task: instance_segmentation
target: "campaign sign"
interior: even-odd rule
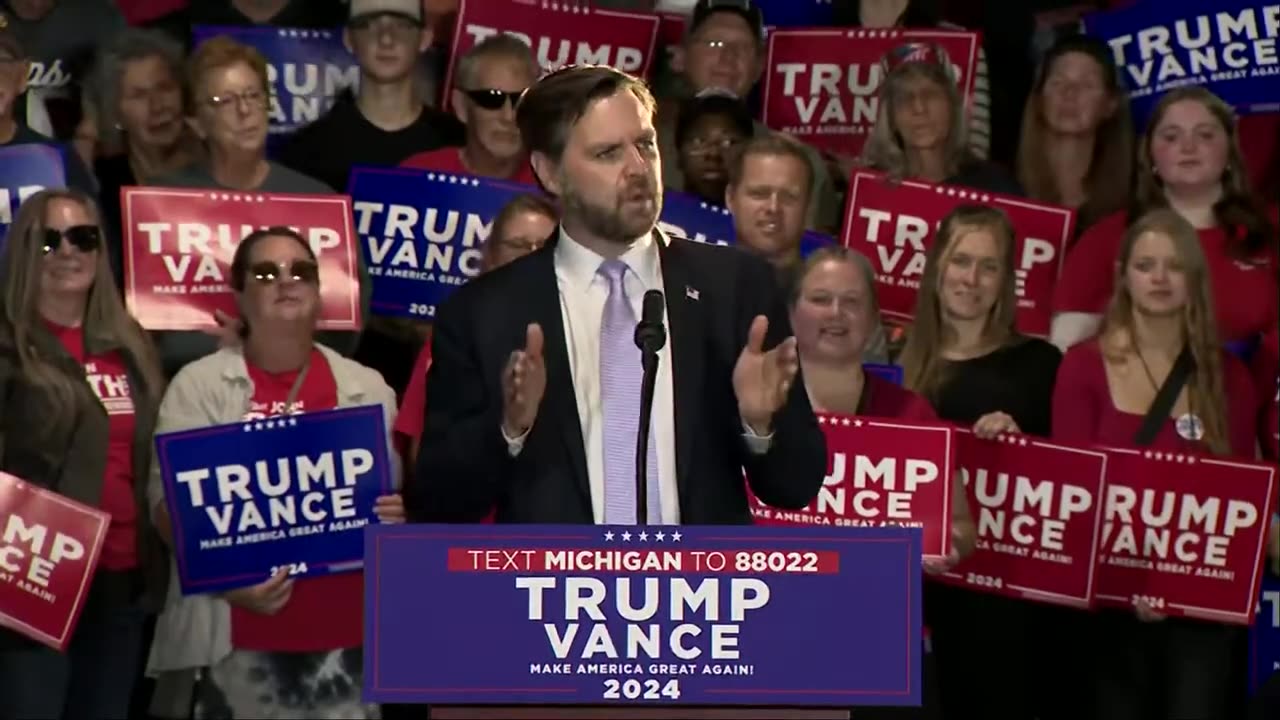
[[[969,429],[955,429],[959,469],[977,526],[976,551],[941,579],[952,584],[994,594],[1086,609],[1091,604],[1107,457],[1104,452],[1058,445],[1022,435],[1005,435],[988,441],[977,437]]]
[[[1280,83],[1280,57],[1277,53],[1277,36],[1280,32],[1280,5],[1262,0],[1226,0],[1210,3],[1199,0],[1142,0],[1114,10],[1087,15],[1084,19],[1086,32],[1109,43],[1128,90],[1135,120],[1141,125],[1160,96],[1171,88],[1200,84],[1242,113],[1268,113],[1280,111],[1280,97],[1275,90]]]
[[[753,526],[679,526],[383,525],[366,532],[364,698],[368,702],[546,705],[919,705],[921,697],[920,532],[910,528],[765,528]]]
[[[818,424],[825,434],[830,466],[816,500],[800,511],[773,508],[752,495],[752,511],[756,525],[778,526],[821,525],[840,527],[871,527],[898,526],[922,528],[924,557],[945,557],[951,550],[951,504],[955,446],[951,426],[935,423],[903,423],[832,414],[817,413]]]
[[[933,43],[946,54],[966,103],[972,106],[981,37],[974,32],[940,30],[854,29],[783,29],[769,33],[763,96],[763,123],[772,129],[788,133],[818,148],[846,155],[859,155],[878,117],[878,92],[886,71],[880,61],[891,49],[909,43]]]
[[[831,25],[834,17],[832,0],[756,0],[756,4],[760,9],[766,25],[772,28],[815,27]]]
[[[352,169],[349,184],[355,216],[356,230],[373,285],[371,307],[376,315],[433,319],[437,307],[459,286],[480,274],[484,245],[496,216],[509,201],[520,194],[541,194],[541,190],[525,184],[464,175],[404,168],[381,168],[358,166]]]
[[[192,30],[194,43],[198,44],[212,37],[225,35],[260,52],[267,61],[268,83],[272,91],[270,110],[270,134],[287,135],[313,122],[324,115],[343,91],[358,86],[360,73],[357,61],[344,45],[341,31],[257,26],[243,27],[196,26]]]
[[[207,593],[255,585],[284,568],[293,576],[310,576],[361,569],[363,527],[379,522],[373,510],[377,497],[393,492],[384,417],[380,405],[350,408],[260,419],[157,435],[155,442],[174,538],[173,545],[183,594]]]
[[[442,96],[444,103],[449,104],[455,68],[460,57],[481,41],[500,32],[515,36],[530,45],[541,68],[546,72],[566,65],[583,64],[608,65],[638,76],[646,76],[654,60],[660,20],[656,14],[599,9],[573,0],[461,0],[455,27],[448,69]]]
[[[895,385],[902,386],[904,379],[904,369],[901,365],[885,364],[865,363],[861,366],[864,372],[881,378]]]
[[[666,191],[663,197],[663,205],[657,225],[666,233],[698,242],[719,245],[736,245],[736,233],[733,217],[729,210],[702,200],[690,194],[677,191]],[[800,251],[802,258],[817,249],[835,243],[830,236],[806,230],[800,241]]]
[[[55,146],[36,144],[20,144],[0,147],[0,247],[21,203],[31,196],[46,188],[63,188],[66,183],[63,152]]]
[[[1107,480],[1100,539],[1097,554],[1098,569],[1095,585],[1095,600],[1104,606],[1129,607],[1142,600],[1163,614],[1245,625],[1253,622],[1262,574],[1271,514],[1276,495],[1276,466],[1157,451],[1108,448]]]
[[[1254,690],[1266,683],[1273,673],[1280,672],[1280,577],[1268,574],[1263,580],[1257,619],[1251,630],[1251,685]]]
[[[0,473],[0,624],[36,641],[60,651],[67,647],[89,592],[109,523],[107,514],[5,473]]]
[[[321,305],[318,327],[324,330],[360,330],[361,319],[357,249],[353,236],[350,199],[342,195],[254,193],[144,187],[126,187],[121,190],[122,216],[125,236],[124,257],[125,295],[129,309],[144,327],[151,330],[193,330],[215,327],[214,310],[237,315],[228,275],[235,249],[243,237],[258,229],[274,226],[289,226],[307,238],[319,261]]]
[[[1016,236],[1016,291],[1018,299],[1017,324],[1022,333],[1043,338],[1048,336],[1052,314],[1052,295],[1074,230],[1075,212],[1070,209],[994,193],[908,180],[892,183],[880,172],[857,170],[851,178],[845,213],[842,241],[845,246],[857,250],[870,259],[877,276],[877,292],[883,315],[892,320],[907,321],[913,318],[920,278],[924,270],[927,247],[934,241],[937,229],[946,215],[960,205],[982,204],[1002,210],[1012,223]]]

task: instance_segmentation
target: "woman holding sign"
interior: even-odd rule
[[[801,267],[791,298],[791,319],[808,396],[815,412],[922,422],[937,421],[936,415],[923,397],[880,376],[863,370],[862,356],[870,341],[883,331],[875,292],[874,271],[865,256],[843,247],[830,246],[814,251]],[[947,570],[973,551],[975,529],[962,484],[957,480],[952,489],[953,554],[941,563],[926,562],[926,572],[935,573]],[[931,665],[926,661],[924,707],[919,717],[937,717],[939,713]],[[870,708],[857,710],[858,718],[872,718],[880,710]]]
[[[1049,342],[1024,336],[1016,330],[1015,230],[999,209],[964,204],[951,212],[943,221],[926,254],[914,318],[898,363],[904,368],[904,386],[928,399],[941,418],[972,429],[982,439],[1005,433],[1049,434],[1052,391],[1061,353]],[[930,583],[925,589],[934,631],[942,703],[947,717],[1033,718],[1034,680],[1044,673],[1026,659],[1040,654],[1027,644],[1031,610],[1025,602]]]
[[[1256,396],[1247,368],[1236,358],[1220,348],[1209,278],[1211,270],[1194,227],[1173,210],[1154,210],[1129,227],[1121,245],[1113,292],[1097,338],[1073,347],[1063,359],[1053,395],[1053,438],[1067,443],[1149,447],[1154,450],[1255,459],[1257,452]],[[1162,717],[1226,719],[1235,687],[1229,676],[1244,628],[1194,620],[1165,619],[1140,599],[1135,612],[1103,611],[1094,618],[1095,711],[1089,716],[1101,720],[1127,720],[1162,711]]]
[[[164,381],[150,338],[123,307],[108,262],[97,208],[89,196],[70,190],[45,190],[25,201],[9,231],[0,264],[3,312],[0,318],[0,470],[48,491],[111,515],[80,618],[63,652],[36,644],[7,630],[0,630],[0,717],[78,718],[127,716],[140,653],[146,612],[158,609],[165,592],[167,558],[143,501],[151,460],[150,443]],[[92,570],[93,537],[63,533],[66,517],[21,516],[8,514],[0,554],[0,591],[18,589],[40,596],[68,618],[85,564]],[[34,627],[42,624],[19,614],[11,619]],[[7,617],[12,608],[0,606],[0,616]],[[78,553],[59,551],[74,544]]]
[[[294,580],[283,567],[263,583],[220,594],[181,595],[174,587],[158,623],[148,671],[161,676],[157,692],[173,692],[202,670],[195,692],[196,718],[241,718],[374,717],[375,709],[361,704],[362,572],[336,573]],[[331,409],[380,405],[387,430],[388,459],[398,467],[389,432],[395,412],[395,395],[376,372],[345,358],[315,341],[315,324],[321,301],[317,260],[306,239],[290,229],[277,227],[251,233],[237,248],[229,277],[244,324],[242,346],[224,349],[188,365],[175,377],[161,405],[157,434]],[[152,475],[148,496],[159,526],[170,529],[163,482],[158,471]],[[403,522],[403,506],[399,494],[379,497],[374,510],[383,522]],[[399,467],[390,468],[391,477],[399,481]]]

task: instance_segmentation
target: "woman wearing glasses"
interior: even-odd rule
[[[195,718],[243,718],[372,717],[375,710],[361,703],[362,573],[354,572],[292,580],[283,572],[257,585],[216,595],[183,595],[173,586],[158,623],[147,671],[174,683],[197,670],[203,671],[195,689]],[[288,228],[275,227],[251,233],[237,248],[230,275],[242,323],[243,342],[189,364],[176,376],[159,409],[158,434],[254,419],[366,405],[381,405],[389,429],[395,413],[395,394],[376,372],[345,358],[315,340],[315,324],[321,301],[317,260],[306,240]],[[160,528],[169,528],[162,481],[155,471],[148,489],[149,505]],[[403,505],[399,494],[380,497],[374,509],[384,522],[403,522]],[[399,465],[388,434],[388,453],[393,465]],[[392,477],[399,479],[399,467],[392,467]]]
[[[188,122],[206,146],[207,157],[174,174],[162,177],[149,184],[164,187],[185,187],[267,192],[331,194],[333,190],[322,183],[268,160],[266,156],[271,95],[265,59],[258,51],[224,36],[208,39],[198,47],[188,60],[187,81],[192,98]],[[167,375],[171,377],[184,365],[216,350],[217,337],[198,332],[169,332],[159,334],[157,340]],[[359,332],[333,332],[322,335],[327,345],[348,355],[355,351]],[[367,317],[371,289],[362,253],[355,253],[359,262],[362,314]]]
[[[76,191],[45,190],[25,201],[10,227],[0,264],[4,311],[0,317],[0,471],[111,515],[99,563],[83,610],[66,652],[58,652],[0,628],[0,717],[74,718],[127,716],[148,611],[157,609],[163,596],[169,561],[142,502],[151,459],[150,446],[163,379],[151,341],[122,305],[109,267],[97,207],[88,196]]]
[[[465,126],[466,144],[460,148],[443,148],[414,155],[400,163],[404,167],[466,174],[514,181],[537,186],[515,119],[515,107],[521,95],[538,77],[539,69],[529,45],[507,34],[497,34],[479,43],[459,59],[449,100],[453,112]]]

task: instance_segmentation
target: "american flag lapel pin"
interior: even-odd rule
[[[687,298],[696,301],[700,299],[700,291],[690,286],[686,286],[685,292]]]

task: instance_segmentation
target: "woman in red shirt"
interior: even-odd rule
[[[1209,283],[1211,269],[1194,228],[1174,210],[1162,209],[1149,212],[1130,227],[1120,246],[1113,293],[1097,337],[1074,347],[1064,356],[1053,398],[1053,438],[1070,443],[1133,446],[1150,408],[1181,351],[1190,351],[1194,367],[1149,447],[1158,449],[1253,459],[1256,455],[1256,396],[1246,367],[1220,344]],[[1164,619],[1140,602],[1135,612],[1103,611],[1092,619],[1095,636],[1095,720],[1127,720],[1159,713],[1161,717],[1226,719],[1233,691],[1230,672],[1243,628],[1193,620]]]
[[[377,717],[377,707],[362,703],[363,577],[361,572],[333,572],[294,580],[286,569],[259,584],[214,595],[172,595],[158,622],[148,670],[164,678],[199,670],[194,717],[239,720],[244,718]],[[227,278],[240,310],[243,345],[225,348],[185,366],[174,379],[160,405],[158,434],[257,419],[368,405],[380,406],[388,426],[395,409],[395,395],[378,373],[344,357],[315,341],[315,326],[320,306],[320,272],[315,253],[304,238],[289,228],[274,227],[252,233],[239,243]],[[404,522],[404,509],[399,494],[378,497],[373,510],[383,522]],[[162,482],[156,476],[149,491],[151,505],[161,527],[169,527]],[[390,476],[399,480],[399,463],[387,435]]]
[[[806,388],[813,411],[913,421],[937,422],[936,414],[924,398],[878,375],[863,371],[863,354],[872,339],[882,333],[878,301],[875,294],[874,271],[866,257],[845,247],[830,246],[814,251],[805,261],[793,286],[791,319]],[[957,479],[953,486],[953,555],[942,562],[925,562],[926,573],[941,573],[972,552],[976,532],[962,484]],[[924,718],[940,716],[931,655],[926,655],[924,705],[918,716]],[[860,718],[873,718],[882,710],[861,707],[854,713]]]
[[[152,459],[151,440],[164,379],[158,359],[147,333],[130,317],[119,296],[107,258],[99,212],[90,197],[70,190],[45,190],[25,200],[7,233],[0,267],[0,471],[12,476],[0,482],[0,500],[16,499],[20,509],[30,491],[15,493],[16,481],[101,510],[110,516],[97,567],[77,624],[63,653],[7,629],[0,629],[0,717],[78,718],[127,716],[143,644],[145,615],[158,609],[165,595],[168,555],[141,502]],[[9,524],[0,547],[0,586],[24,580],[32,587],[42,584],[39,564],[24,556],[29,542],[38,554],[41,541],[12,536]],[[54,593],[66,588],[67,572],[51,570]],[[18,620],[31,620],[21,609],[0,607]],[[17,519],[6,501],[0,519]],[[29,526],[39,520],[27,514]]]
[[[1277,247],[1274,221],[1252,195],[1238,140],[1235,115],[1229,107],[1203,87],[1178,88],[1165,94],[1154,108],[1140,144],[1133,212],[1110,215],[1088,230],[1068,253],[1055,293],[1052,338],[1059,347],[1067,348],[1094,334],[1113,288],[1114,268],[1127,224],[1146,211],[1161,207],[1170,207],[1196,228],[1206,262],[1220,338],[1224,344],[1250,344],[1276,325],[1278,312]]]

